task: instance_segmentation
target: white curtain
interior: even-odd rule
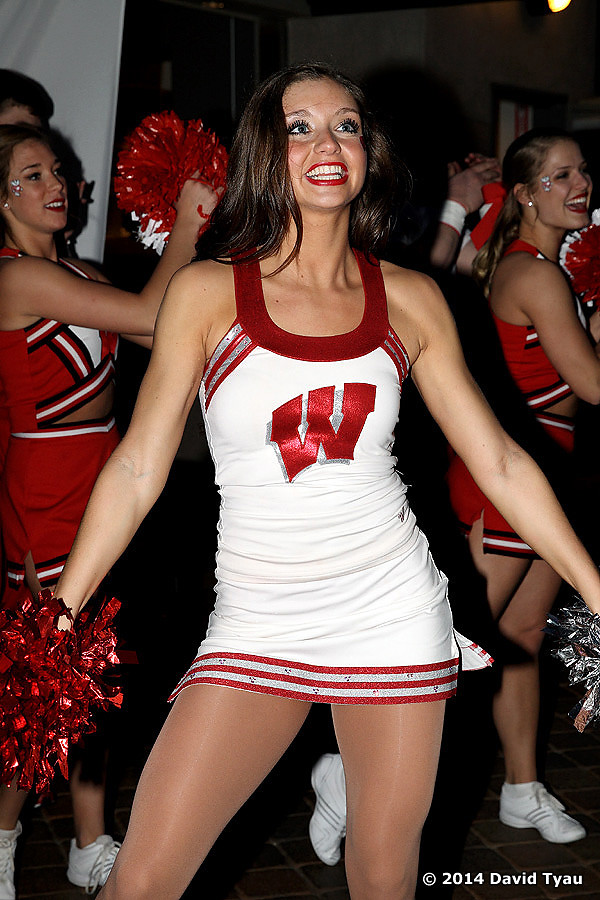
[[[88,222],[77,242],[77,252],[80,257],[100,262],[103,257],[109,192],[111,188],[111,167],[121,50],[125,0],[0,0],[0,67],[20,71],[34,78],[44,86],[54,101],[55,111],[51,124],[69,140],[82,162],[85,181],[95,181],[93,201],[90,205]]]

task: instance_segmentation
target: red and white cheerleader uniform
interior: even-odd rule
[[[508,370],[538,422],[555,443],[569,454],[574,449],[574,425],[572,419],[549,412],[548,408],[573,393],[546,356],[533,325],[515,325],[499,318],[491,311]],[[461,458],[454,453],[447,473],[450,501],[463,532],[469,534],[473,524],[483,516],[483,552],[509,556],[534,558],[538,555],[520,538],[477,486]],[[515,240],[505,251],[505,256],[514,252],[526,252],[540,259],[545,258],[535,247],[521,240]]]
[[[0,516],[7,564],[9,588],[18,589],[24,585],[24,561],[30,552],[42,587],[55,584],[62,570],[98,473],[118,442],[114,417],[61,424],[61,419],[88,403],[114,381],[114,363],[118,340],[117,335],[88,328],[74,326],[43,318],[23,329],[0,331],[0,377],[6,396],[10,422],[10,437],[0,488]],[[80,277],[89,278],[72,260],[61,260],[57,263]],[[20,252],[6,248],[0,251],[0,259],[17,258]]]
[[[172,700],[189,684],[208,683],[306,700],[339,703],[395,703],[428,701],[450,697],[455,691],[459,655],[447,595],[447,580],[432,561],[426,539],[417,525],[391,452],[403,384],[411,366],[402,342],[389,325],[384,284],[379,265],[356,253],[365,292],[364,318],[353,332],[331,337],[300,336],[283,331],[270,319],[265,306],[258,263],[234,264],[237,318],[207,364],[199,394],[221,495],[217,565],[216,604],[196,659],[173,693]],[[475,668],[489,663],[489,656],[457,635],[466,652],[462,665]]]

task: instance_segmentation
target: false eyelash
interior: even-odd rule
[[[351,117],[346,117],[339,125],[350,125],[354,128],[357,133],[360,131],[360,126],[359,122]]]
[[[299,119],[294,121],[289,125],[287,129],[288,133],[291,133],[294,129],[300,125],[306,126],[308,128],[308,124],[305,120],[301,120]]]

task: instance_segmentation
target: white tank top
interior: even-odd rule
[[[270,318],[265,307],[258,263],[234,265],[237,317],[207,364],[199,393],[221,498],[216,576],[223,580],[283,582],[307,581],[356,571],[408,552],[418,535],[415,520],[406,500],[406,488],[395,469],[396,459],[391,454],[403,383],[411,366],[404,346],[389,325],[384,285],[379,265],[356,253],[365,292],[364,316],[357,329],[334,337],[305,337],[282,331]]]

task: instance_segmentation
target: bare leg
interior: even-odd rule
[[[15,786],[0,786],[0,829],[8,831],[14,830],[28,795],[28,791],[18,790]]]
[[[96,784],[95,782],[81,779],[82,760],[78,760],[73,767],[69,779],[69,784],[73,809],[76,842],[79,848],[83,848],[94,842],[105,830],[104,810],[105,798],[105,783]]]
[[[392,705],[337,705],[333,707],[334,723],[345,770],[347,789],[347,831],[345,858],[348,883],[352,900],[412,900],[415,891],[421,831],[431,803],[439,758],[445,703],[441,701],[430,703],[412,703]]]
[[[109,879],[99,895],[103,900],[156,900],[175,900],[181,896],[221,831],[275,765],[302,726],[310,708],[309,703],[212,685],[197,685],[186,688],[177,699],[157,740],[142,774],[134,800],[128,832]]]
[[[476,567],[486,578],[488,602],[501,632],[522,655],[521,661],[504,665],[501,688],[494,698],[494,719],[504,752],[507,782],[512,784],[537,781],[536,746],[539,712],[539,683],[538,660],[546,617],[560,588],[561,578],[542,560],[530,560],[482,553],[483,524],[481,520],[474,525],[469,538],[469,545]]]
[[[501,687],[494,699],[494,719],[504,751],[507,784],[516,784],[537,780],[536,747],[539,712],[539,653],[543,638],[543,627],[561,584],[561,578],[542,560],[535,560],[499,621],[500,633],[523,652],[523,661],[515,664],[508,664],[504,667]]]
[[[486,590],[488,602],[493,616],[497,622],[529,570],[532,560],[521,558],[483,553],[483,518],[474,523],[468,539],[470,552],[476,569],[486,580]]]

